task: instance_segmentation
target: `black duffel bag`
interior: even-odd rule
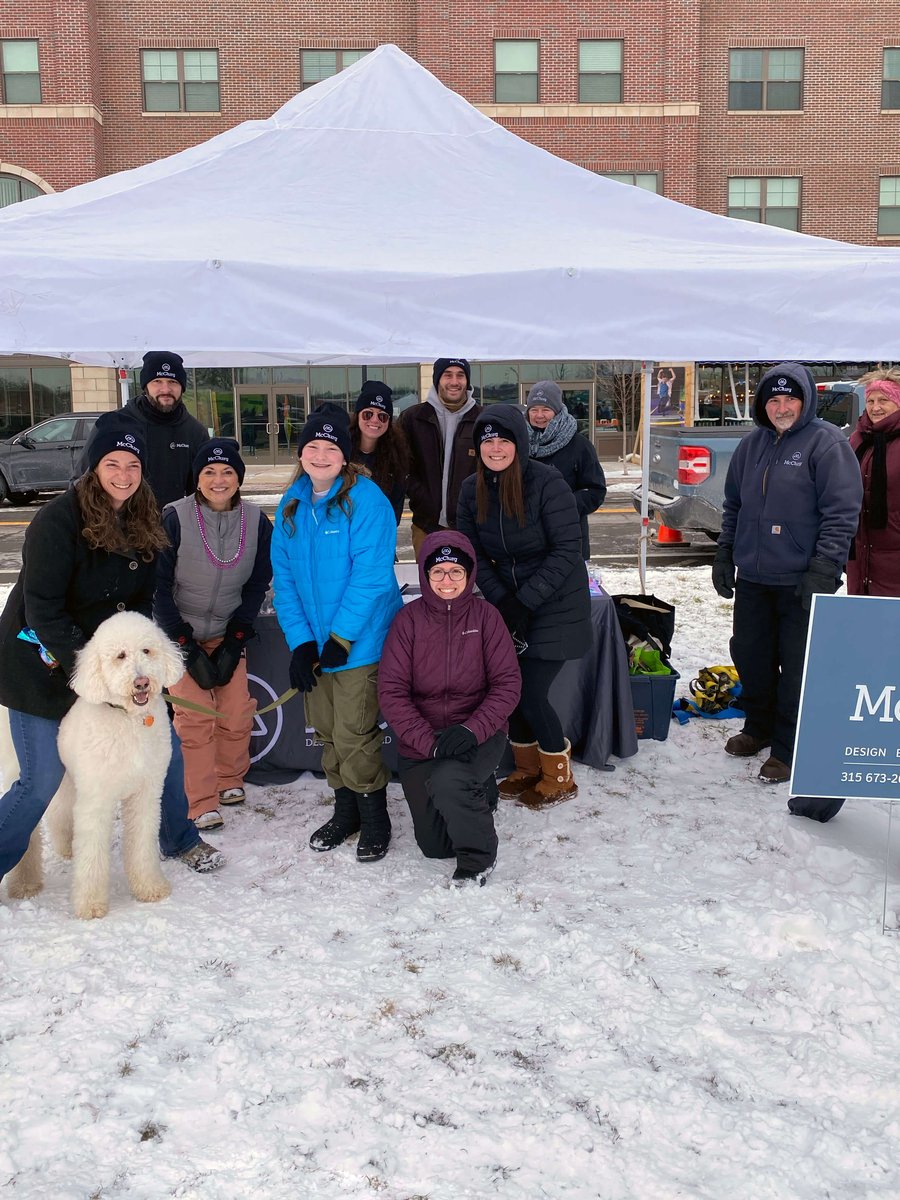
[[[616,595],[612,597],[618,619],[626,644],[636,642],[647,642],[659,649],[664,660],[668,663],[671,652],[671,644],[675,626],[675,606],[652,595]]]

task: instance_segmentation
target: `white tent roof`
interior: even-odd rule
[[[596,176],[523,141],[484,116],[395,47],[385,45],[343,73],[297,96],[267,120],[246,122],[208,142],[150,165],[7,208],[0,215],[0,352],[65,356],[84,363],[134,365],[149,347],[171,346],[191,365],[424,361],[452,351],[487,360],[641,358],[672,360],[862,360],[896,356],[900,290],[900,251],[849,245],[723,218]]]

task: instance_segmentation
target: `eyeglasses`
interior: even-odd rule
[[[387,413],[377,410],[367,409],[360,412],[360,419],[369,421],[375,419],[380,423],[387,424],[390,418]]]
[[[428,571],[428,578],[433,581],[438,582],[444,579],[445,577],[454,582],[458,582],[462,580],[466,577],[466,571],[461,567],[454,567],[447,569],[443,569],[435,567]]]

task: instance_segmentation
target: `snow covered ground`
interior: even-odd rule
[[[290,786],[254,788],[215,840],[229,853],[229,866],[206,878],[169,863],[172,898],[152,907],[133,902],[117,864],[109,918],[84,924],[69,913],[69,866],[52,861],[44,894],[29,903],[0,899],[0,1190],[17,1200],[296,1198],[658,1200],[671,1198],[841,1200],[900,1196],[898,937],[880,933],[887,806],[853,802],[827,827],[787,816],[785,790],[756,783],[757,762],[727,759],[721,747],[736,723],[693,721],[606,773],[578,767],[579,798],[542,814],[501,805],[499,867],[483,890],[448,891],[449,865],[418,856],[398,786],[390,787],[396,840],[383,863],[357,865],[352,844],[322,856],[307,850],[307,835],[324,817],[325,784],[309,776]],[[652,571],[649,590],[678,604],[674,660],[685,682],[703,665],[726,661],[731,606],[713,595],[707,568]],[[611,591],[638,591],[635,572],[609,571],[603,580]],[[900,850],[892,866],[891,911],[900,903]]]

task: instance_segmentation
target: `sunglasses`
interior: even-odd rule
[[[466,570],[460,567],[454,567],[447,569],[443,569],[435,567],[428,571],[428,579],[434,581],[442,581],[445,577],[455,582],[463,580],[466,576]]]
[[[365,409],[360,414],[360,419],[367,420],[371,420],[375,419],[380,423],[387,424],[390,419],[388,415],[382,411],[370,409]]]

